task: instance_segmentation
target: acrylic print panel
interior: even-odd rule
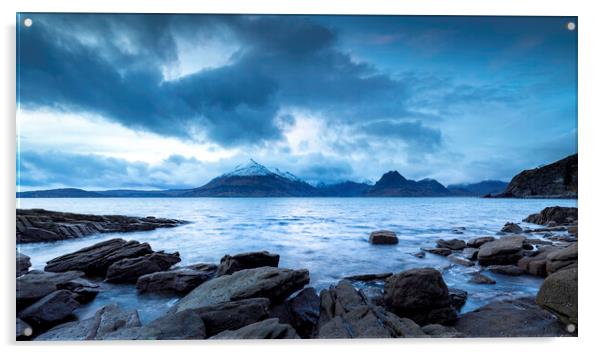
[[[577,17],[514,17],[76,14],[21,13],[17,15],[17,144],[16,277],[17,340],[248,339],[577,336]]]

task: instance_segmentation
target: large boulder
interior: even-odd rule
[[[30,257],[27,256],[18,252],[16,254],[16,277],[18,277],[28,272],[28,271],[31,266]]]
[[[84,272],[74,271],[70,271],[61,273],[45,272],[34,270],[16,279],[16,301],[18,309],[22,308],[31,304],[49,294],[59,289],[59,287],[83,276]]]
[[[118,330],[110,332],[96,339],[111,340],[173,340],[202,339],[206,338],[205,326],[200,314],[194,310],[187,310],[178,313],[171,312],[166,315],[155,320],[144,326],[122,328]]]
[[[536,299],[537,304],[557,315],[560,320],[566,324],[572,324],[576,326],[578,323],[578,267],[560,270],[548,276],[544,281],[538,292]]]
[[[229,339],[227,340],[236,339],[300,339],[293,327],[287,324],[282,324],[277,321],[279,320],[275,318],[271,318],[263,321],[251,324],[236,330],[230,330],[222,332],[219,334],[209,338],[210,339]]]
[[[191,308],[197,308],[217,304],[217,303],[252,298],[263,297],[267,298],[276,303],[284,300],[293,293],[302,288],[309,283],[309,271],[305,269],[297,270],[269,267],[260,267],[262,268],[248,269],[239,271],[230,275],[226,275],[212,279],[204,283],[195,289],[179,301],[176,305],[177,312]]]
[[[384,292],[384,298],[387,308],[398,316],[410,318],[420,325],[435,323],[446,324],[454,321],[457,316],[456,311],[452,308],[448,289],[440,272],[432,268],[418,268],[402,272],[387,279],[385,283]]]
[[[396,233],[392,231],[386,230],[378,230],[380,231],[375,231],[370,234],[369,238],[369,242],[372,244],[396,244],[399,242]]]
[[[226,330],[235,330],[245,326],[262,320],[268,317],[270,302],[267,298],[254,298],[221,303],[218,304],[192,309],[199,314],[204,323],[207,336],[212,336],[217,334]]]
[[[544,277],[547,276],[548,272],[546,267],[548,255],[554,253],[560,249],[558,246],[545,245],[540,247],[534,252],[521,258],[517,263],[517,266],[521,268],[527,272],[532,275]]]
[[[108,304],[97,310],[93,317],[84,320],[69,322],[55,327],[37,337],[36,340],[56,341],[75,340],[89,340],[102,339],[110,333],[126,328],[141,326],[137,311],[126,311],[116,304]]]
[[[141,243],[137,241],[126,241],[122,239],[113,239],[101,242],[74,252],[53,259],[47,262],[45,270],[52,272],[63,272],[71,270],[77,270],[85,272],[87,275],[104,277],[108,268],[114,263],[124,259],[138,257],[152,253],[151,247],[146,243]]]
[[[20,318],[35,328],[48,328],[49,326],[57,324],[67,319],[80,304],[75,300],[72,293],[66,290],[58,290],[47,295],[22,311],[18,314]]]
[[[538,213],[532,214],[527,217],[523,221],[535,224],[546,225],[553,221],[557,225],[568,224],[572,223],[578,220],[578,208],[572,207],[563,207],[556,206],[552,207],[547,207]]]
[[[479,249],[477,257],[480,264],[484,266],[499,264],[503,265],[506,264],[516,264],[523,255],[523,244],[526,238],[523,236],[506,236],[484,244]]]
[[[106,282],[119,283],[136,283],[139,277],[148,274],[167,270],[172,266],[181,260],[178,252],[171,253],[159,252],[154,252],[140,257],[123,259],[114,263],[107,269],[106,278]]]
[[[426,337],[419,326],[411,320],[406,318],[400,318],[378,306],[371,305],[362,292],[356,290],[349,281],[343,280],[336,285],[324,290],[320,294],[320,310],[318,338],[386,338],[409,337]]]
[[[314,288],[309,287],[302,290],[297,295],[281,304],[278,304],[270,310],[270,317],[278,317],[280,322],[290,324],[302,338],[310,338],[315,331],[318,323],[320,311],[320,298]]]
[[[272,254],[266,251],[260,252],[251,252],[238,254],[233,256],[225,255],[220,261],[217,271],[216,276],[219,276],[233,273],[240,270],[257,268],[266,266],[273,267],[278,267],[280,255],[276,254]]]
[[[519,234],[523,232],[523,230],[519,225],[514,223],[509,222],[505,224],[501,230],[501,232],[506,233]]]
[[[468,337],[554,337],[566,334],[558,323],[554,316],[536,306],[532,298],[522,298],[520,299],[495,301],[484,306],[474,311],[463,314],[456,322],[454,326],[457,330],[463,333]]]
[[[201,284],[208,280],[213,276],[214,272],[200,271],[184,268],[152,273],[139,277],[136,283],[137,290],[141,293],[150,292],[174,292],[178,294],[186,294],[188,293]]]
[[[546,258],[546,269],[549,274],[556,272],[562,269],[565,269],[573,267],[577,267],[578,257],[578,243],[576,242],[567,247],[552,253],[548,254]]]
[[[465,241],[457,239],[453,239],[447,240],[440,239],[436,241],[436,243],[438,248],[447,248],[453,250],[461,250],[467,247]]]

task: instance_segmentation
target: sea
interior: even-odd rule
[[[346,276],[370,273],[398,272],[417,267],[432,267],[441,271],[448,287],[463,289],[468,292],[468,300],[461,312],[471,311],[495,299],[536,295],[543,278],[531,276],[506,276],[484,271],[484,274],[496,280],[496,284],[489,285],[469,283],[470,275],[480,268],[451,264],[445,257],[427,253],[423,259],[413,256],[422,247],[434,247],[436,240],[456,238],[466,240],[479,236],[495,236],[506,222],[516,222],[525,227],[535,228],[539,226],[520,222],[527,216],[549,206],[577,207],[577,201],[564,199],[490,199],[466,197],[442,198],[98,198],[27,198],[17,199],[17,208],[35,208],[78,213],[165,217],[185,220],[191,222],[179,227],[142,232],[99,234],[79,239],[46,243],[23,244],[18,246],[19,251],[31,257],[32,268],[42,270],[48,260],[102,241],[115,238],[148,242],[155,251],[179,252],[182,259],[180,266],[202,263],[218,263],[223,255],[265,250],[280,255],[280,267],[309,269],[310,285],[319,291],[335,284]],[[179,299],[175,295],[157,294],[136,294],[135,285],[118,285],[101,283],[102,290],[95,300],[77,310],[76,315],[82,319],[92,316],[97,309],[108,303],[118,303],[125,308],[137,309],[144,324],[164,314]],[[391,230],[397,233],[400,242],[396,245],[373,245],[368,242],[370,232],[382,229]],[[382,291],[382,280],[368,283],[354,282],[355,286],[372,295]],[[532,237],[544,237],[534,233]]]

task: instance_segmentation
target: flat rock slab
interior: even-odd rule
[[[477,237],[472,239],[467,242],[467,247],[478,248],[480,247],[484,244],[495,240],[495,237],[489,236],[484,236],[482,237]]]
[[[170,253],[158,252],[154,252],[137,258],[126,258],[111,264],[107,270],[106,279],[107,282],[118,283],[136,283],[139,277],[148,274],[167,270],[172,266],[181,260],[178,252]]]
[[[22,319],[35,328],[44,328],[62,321],[69,317],[80,304],[75,300],[72,293],[67,290],[58,290],[47,295],[22,311],[17,315]]]
[[[204,283],[195,289],[183,298],[175,305],[177,310],[180,311],[191,308],[198,308],[218,304],[218,303],[252,298],[264,297],[269,299],[273,302],[278,302],[282,301],[296,291],[299,290],[309,283],[309,271],[305,269],[297,270],[269,267],[263,267],[259,268],[242,270],[229,275],[226,275],[212,279]]]
[[[437,247],[441,248],[445,248],[453,250],[461,250],[465,248],[466,248],[466,242],[462,240],[456,239],[446,240],[440,239],[436,241]]]
[[[566,335],[562,327],[553,315],[542,309],[537,306],[532,298],[522,298],[513,300],[497,301],[488,304],[474,311],[466,313],[459,318],[454,325],[457,330],[463,333],[468,337],[554,337]]]
[[[84,272],[75,271],[71,271],[60,273],[36,271],[34,270],[16,279],[16,297],[17,307],[21,308],[29,305],[49,294],[59,289],[61,286],[66,284],[83,276]]]
[[[148,243],[141,243],[137,241],[128,241],[117,238],[97,243],[79,250],[53,259],[47,262],[45,270],[52,272],[63,272],[73,270],[84,271],[87,275],[104,277],[108,268],[114,263],[127,258],[134,258],[146,255],[152,253],[152,249]]]
[[[188,293],[206,281],[213,277],[214,271],[198,271],[193,269],[183,268],[152,273],[139,277],[136,283],[137,290],[141,293],[150,292],[174,292],[178,294],[186,294]]]
[[[204,323],[199,313],[193,310],[188,310],[176,313],[171,312],[164,316],[159,318],[144,326],[129,327],[110,332],[96,339],[111,340],[178,340],[205,339],[206,335]]]
[[[16,209],[16,238],[18,243],[46,242],[78,238],[98,233],[128,232],[153,230],[157,228],[174,227],[187,222],[173,219],[149,217],[135,217],[116,215],[91,215],[49,211],[42,209]]]
[[[523,244],[526,239],[524,236],[505,236],[497,240],[485,243],[479,249],[477,257],[480,264],[484,266],[489,265],[499,264],[503,265],[508,264],[516,264],[521,257],[522,259]]]

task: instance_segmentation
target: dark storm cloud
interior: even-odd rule
[[[372,117],[394,116],[403,112],[404,88],[402,83],[378,72],[368,65],[353,62],[349,56],[336,49],[336,34],[331,30],[308,19],[295,17],[187,16],[181,22],[177,16],[156,15],[150,16],[122,15],[33,15],[35,26],[20,29],[19,52],[20,76],[19,80],[20,102],[26,108],[49,107],[62,110],[95,112],[131,128],[146,130],[165,135],[192,139],[197,131],[207,134],[209,139],[227,146],[278,139],[282,134],[275,121],[277,111],[284,106],[297,105],[336,114],[338,118],[352,120],[363,118],[369,112]],[[162,67],[174,64],[179,57],[175,38],[181,33],[193,38],[218,36],[221,32],[230,33],[240,46],[228,65],[195,73],[173,81],[163,81]]]
[[[433,151],[441,145],[442,139],[442,135],[440,130],[424,126],[420,121],[403,122],[397,121],[375,121],[362,125],[362,131],[371,135],[389,138],[398,139],[405,141],[412,147],[414,151]]]

